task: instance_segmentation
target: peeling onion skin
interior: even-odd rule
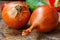
[[[56,29],[56,27],[58,23],[58,15],[55,9],[51,7],[46,5],[47,6],[43,6],[39,7],[35,10],[33,12],[30,18],[30,24],[31,24],[30,28],[29,28],[25,30],[23,30],[22,35],[29,35],[29,34],[32,30],[36,29],[36,31],[43,32],[49,32],[53,30],[55,27]]]
[[[24,27],[25,27],[25,26],[29,20],[30,16],[30,12],[28,6],[25,2],[21,1],[17,1],[15,2],[11,2],[7,4],[4,8],[2,12],[2,16],[3,20],[8,26],[12,28],[17,29]],[[18,9],[15,9],[16,5],[18,5],[17,8]],[[21,9],[18,8],[22,7],[21,8]],[[19,10],[19,11],[18,12],[18,10]]]

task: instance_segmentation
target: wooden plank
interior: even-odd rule
[[[2,19],[1,19],[0,20],[0,40],[60,40],[60,14],[58,12],[59,16],[59,22],[55,31],[48,33],[36,33],[36,31],[34,30],[29,34],[31,35],[25,36],[20,35],[22,34],[22,30],[18,30],[10,28],[4,23]],[[1,6],[2,2],[3,3],[7,1],[0,1],[0,18],[1,18]],[[29,26],[28,24],[27,26]]]

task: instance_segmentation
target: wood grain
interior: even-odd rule
[[[0,1],[0,40],[60,40],[60,13],[58,13],[59,15],[59,22],[56,29],[51,32],[47,33],[36,33],[36,31],[34,30],[29,34],[31,35],[25,36],[20,35],[22,34],[22,30],[18,30],[10,28],[3,22],[1,15],[1,4],[7,1]],[[29,26],[28,24],[27,26]],[[46,2],[47,2],[48,1],[46,1]],[[45,1],[45,0],[44,0],[44,1]]]

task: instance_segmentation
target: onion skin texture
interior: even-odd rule
[[[11,2],[7,4],[4,8],[2,12],[2,17],[4,22],[10,27],[16,29],[23,28],[27,23],[30,17],[30,12],[28,7],[26,3],[21,1],[17,1],[15,2]],[[17,5],[17,11],[15,8]],[[14,8],[13,6],[14,4]],[[21,9],[20,10],[20,8],[21,8]],[[11,10],[12,10],[12,11],[11,12]],[[19,11],[18,12],[18,10],[19,10]]]
[[[47,6],[43,6],[39,7],[35,10],[33,12],[30,18],[30,24],[31,24],[30,28],[27,29],[22,32],[22,35],[27,35],[34,29],[36,29],[36,31],[43,32],[49,32],[53,30],[55,27],[56,29],[56,27],[58,23],[58,15],[55,9],[51,7],[46,5]]]

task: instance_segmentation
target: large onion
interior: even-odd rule
[[[31,16],[30,20],[30,24],[31,24],[30,28],[27,29],[22,32],[22,35],[28,35],[33,29],[37,29],[37,31],[42,32],[49,32],[53,30],[56,26],[58,23],[58,15],[55,9],[49,6],[43,6],[39,7],[35,10],[34,11]]]
[[[24,27],[26,26],[24,25],[26,25],[28,21],[30,16],[30,12],[28,7],[26,3],[21,1],[17,1],[15,2],[11,2],[7,4],[4,8],[2,12],[2,17],[4,21],[9,27],[18,29]]]

